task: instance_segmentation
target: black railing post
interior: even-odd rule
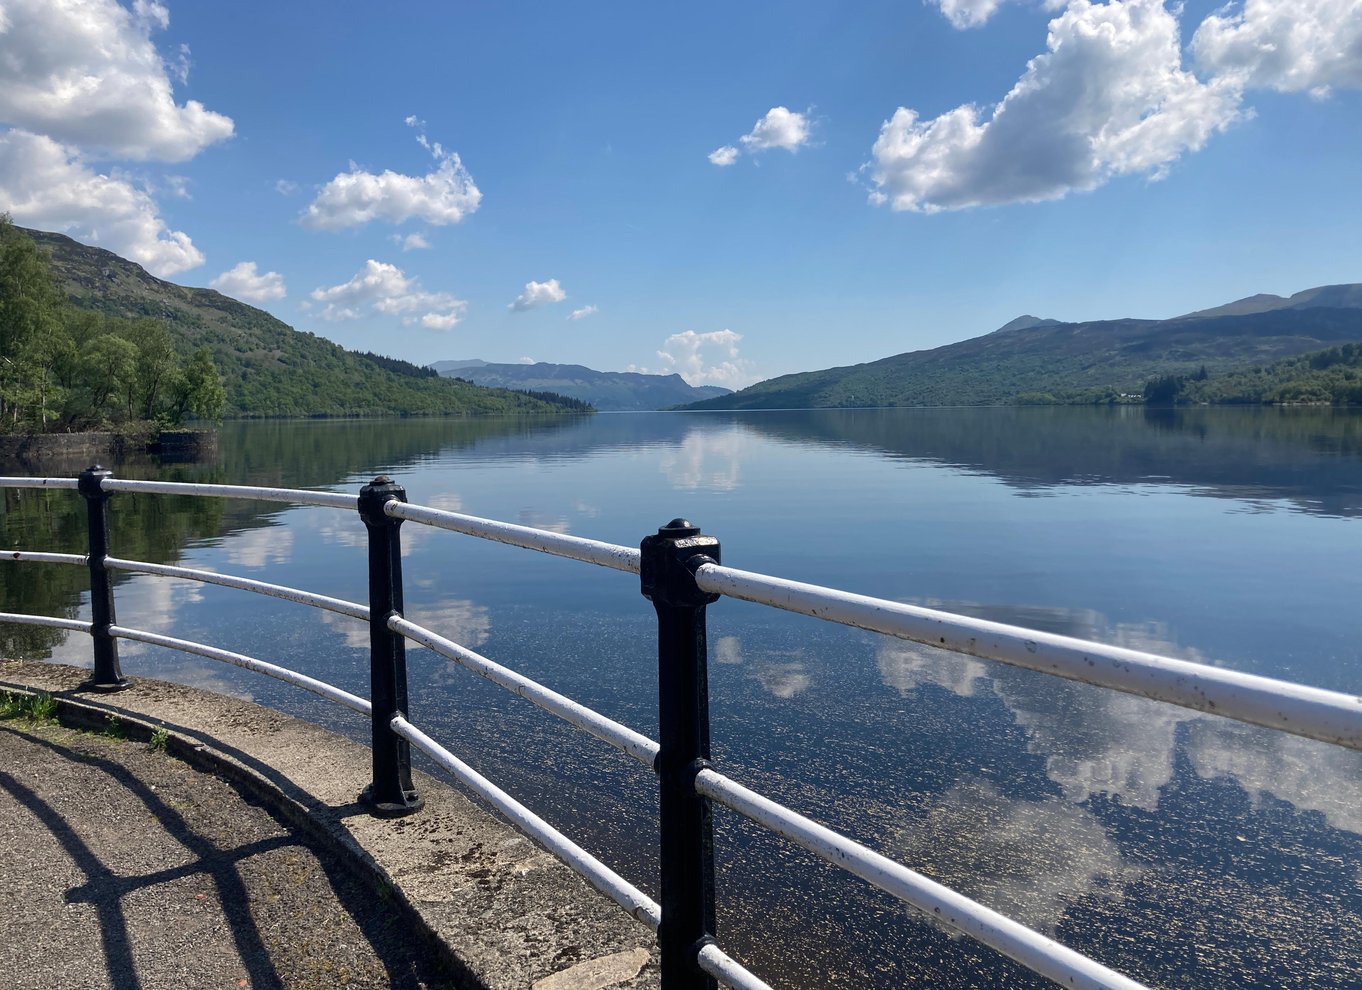
[[[368,560],[371,662],[372,746],[373,778],[361,797],[379,817],[396,817],[419,810],[424,803],[415,790],[411,780],[409,743],[392,731],[390,721],[396,715],[407,716],[408,705],[404,638],[388,628],[389,617],[402,613],[403,601],[399,528],[402,520],[389,517],[383,509],[389,501],[406,501],[405,489],[383,475],[361,489],[358,501],[359,512],[368,530]]]
[[[83,688],[102,691],[116,691],[130,686],[131,682],[122,675],[117,641],[109,632],[109,627],[116,624],[113,586],[104,562],[109,552],[108,529],[108,502],[110,495],[102,490],[102,480],[112,477],[112,472],[96,464],[78,475],[78,491],[85,498],[87,507],[88,565],[90,573],[92,636],[94,667],[91,679],[83,684]]]
[[[685,519],[676,519],[641,541],[641,592],[654,603],[658,621],[660,751],[655,764],[660,780],[660,859],[661,925],[659,931],[662,990],[714,990],[718,984],[698,967],[697,954],[714,935],[715,907],[712,819],[710,802],[695,792],[695,775],[708,764],[710,753],[707,671],[706,605],[720,597],[699,590],[692,569],[701,563],[720,560],[719,540],[705,536]]]

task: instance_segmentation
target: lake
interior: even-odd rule
[[[273,422],[225,424],[218,461],[203,465],[121,464],[119,476],[354,490],[380,472],[406,485],[410,501],[630,545],[678,515],[720,538],[728,565],[1347,691],[1362,691],[1362,414],[1324,409],[1145,410],[1141,407],[618,414],[568,420]],[[1362,754],[727,599],[709,608],[714,762],[737,779],[1150,985],[1169,987],[1337,987],[1362,985]],[[656,733],[655,619],[633,576],[404,524],[406,611],[415,620],[648,734]],[[969,941],[940,933],[905,907],[716,809],[720,940],[777,987],[1026,987],[1046,985]],[[654,895],[655,781],[637,765],[425,650],[409,651],[412,720]],[[362,602],[366,594],[364,528],[351,512],[121,494],[112,499],[114,554],[240,573]],[[367,694],[367,628],[352,620],[210,586],[136,576],[118,585],[120,621],[254,655]],[[123,670],[242,695],[362,738],[367,726],[314,697],[241,670],[124,642]],[[83,552],[83,516],[72,493],[6,492],[2,546]],[[6,609],[76,615],[86,611],[78,569],[9,564],[0,574]],[[5,652],[88,664],[88,638],[7,626]]]

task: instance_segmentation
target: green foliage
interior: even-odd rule
[[[129,319],[76,310],[65,303],[53,277],[48,256],[6,216],[0,214],[0,429],[32,431],[98,429],[140,421],[174,426],[190,415],[208,419],[221,418],[223,387],[208,349],[202,349],[186,362],[177,349],[176,336],[163,320],[145,316]]]
[[[1214,375],[1201,373],[1187,377],[1164,376],[1147,384],[1145,390],[1146,401],[1151,404],[1293,404],[1362,405],[1362,344],[1351,343],[1297,356],[1273,363]]]
[[[100,733],[104,738],[120,741],[127,738],[127,728],[125,723],[117,716],[111,713],[105,716],[104,725]]]
[[[1362,308],[1346,301],[1343,305],[1161,320],[1120,320],[1043,324],[1003,330],[933,349],[900,354],[863,364],[785,376],[762,382],[734,394],[692,404],[689,408],[829,408],[1012,404],[1025,395],[1028,402],[1047,394],[1063,405],[1135,401],[1145,381],[1169,375],[1196,380],[1334,346],[1362,340]]]
[[[148,746],[152,751],[164,752],[167,750],[169,739],[169,732],[163,727],[159,727],[153,730],[148,740]]]
[[[0,696],[0,719],[28,718],[38,722],[50,722],[56,720],[57,704],[54,698],[47,692],[37,692],[33,694],[5,691]]]
[[[577,407],[563,401],[450,381],[412,363],[371,353],[354,353],[313,334],[294,330],[269,314],[208,289],[187,288],[156,279],[132,262],[57,234],[30,231],[25,234],[51,253],[51,266],[63,295],[82,315],[71,320],[80,327],[71,334],[79,350],[91,335],[91,327],[113,327],[117,335],[138,345],[139,354],[132,392],[134,414],[152,410],[161,421],[174,422],[176,417],[253,418],[475,415],[577,411]],[[168,369],[163,337],[142,326],[148,316],[169,333],[180,375]],[[97,412],[107,418],[125,416],[127,403],[115,394]],[[199,360],[211,361],[218,377],[217,386],[196,368]]]

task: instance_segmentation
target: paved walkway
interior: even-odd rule
[[[18,719],[0,722],[0,934],[0,967],[10,988],[331,988],[424,988],[450,985],[453,980],[425,940],[398,922],[400,916],[326,852],[315,849],[226,782],[145,745]]]
[[[58,701],[62,722],[91,730],[0,718],[0,982],[15,988],[145,988],[476,987],[491,990],[654,990],[659,985],[655,937],[555,859],[441,781],[413,774],[426,806],[408,818],[375,819],[356,798],[372,772],[370,751],[321,728],[241,700],[147,678],[112,696],[83,693],[84,670],[46,663],[0,661],[0,690],[49,693]],[[138,740],[115,740],[101,732],[112,718]],[[168,734],[165,752],[146,741],[153,730]]]

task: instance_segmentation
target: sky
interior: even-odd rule
[[[782,374],[862,362],[984,334],[1023,314],[1066,320],[1173,316],[1255,294],[1362,280],[1362,0],[1184,0],[913,0],[825,3],[403,3],[126,0],[0,0],[0,208],[18,222],[112,250],[179,284],[212,287],[340,344],[424,363],[447,359],[580,363],[603,370],[681,373],[692,383],[738,387]]]

